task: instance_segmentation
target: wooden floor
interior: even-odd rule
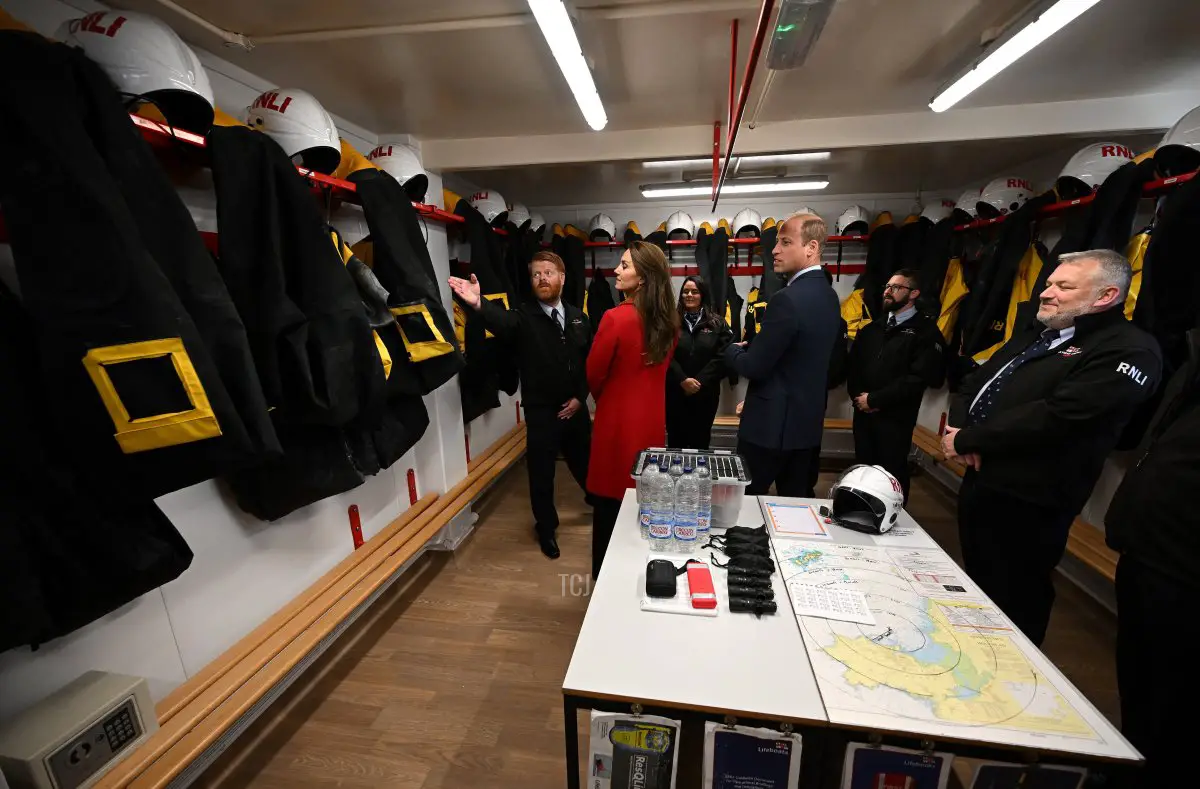
[[[287,789],[446,788],[538,789],[564,786],[563,733],[560,687],[587,604],[586,596],[572,594],[571,573],[582,579],[590,567],[590,512],[562,463],[557,477],[562,557],[553,562],[540,555],[532,533],[524,463],[510,471],[480,505],[477,532],[454,554],[430,554],[423,558],[225,753],[195,784],[202,787]],[[1098,708],[1116,722],[1117,700],[1113,659],[1115,618],[1067,582],[1061,583],[1045,652]],[[953,497],[933,481],[915,477],[909,510],[952,555],[958,556]],[[820,489],[827,489],[834,475],[823,473]],[[575,592],[585,591],[585,581],[576,580]]]

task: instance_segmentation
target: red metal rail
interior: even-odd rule
[[[1154,197],[1174,187],[1187,182],[1196,177],[1198,173],[1194,172],[1168,178],[1154,180],[1147,183],[1143,188],[1143,197]],[[1089,204],[1095,199],[1095,193],[1083,197],[1059,202],[1048,205],[1041,209],[1038,213],[1039,218],[1057,215],[1077,206]],[[1002,216],[990,219],[978,219],[968,223],[955,226],[955,231],[962,231],[989,226],[1001,223],[1006,220],[1008,216]]]
[[[737,107],[730,113],[731,119],[727,131],[724,160],[717,186],[717,193],[714,197],[712,209],[715,213],[720,194],[720,189],[726,179],[733,154],[737,134],[746,104],[765,36],[770,24],[770,19],[774,6],[774,0],[763,0],[741,86]],[[732,54],[736,59],[736,50]]]
[[[157,122],[137,115],[130,115],[131,119],[141,132],[144,138],[152,145],[159,147],[169,143],[171,139],[199,148],[206,148],[206,140],[203,136],[181,129],[173,129]],[[356,184],[297,166],[298,172],[319,187],[329,189],[333,196],[347,202],[358,203]],[[460,223],[464,221],[462,217],[445,211],[433,205],[414,203],[414,209],[425,218],[448,223]]]

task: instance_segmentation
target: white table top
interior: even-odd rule
[[[563,685],[564,692],[584,696],[786,720],[825,724],[826,714],[788,598],[778,573],[773,576],[777,613],[759,618],[747,613],[730,613],[724,600],[716,618],[640,611],[640,601],[644,594],[644,574],[650,546],[640,536],[636,516],[636,497],[632,489],[625,497],[600,577],[593,587],[589,605]],[[763,521],[756,497],[746,497],[738,525],[759,526]],[[720,597],[726,596],[723,571],[713,568],[713,581]],[[679,594],[687,594],[686,576],[679,578]]]

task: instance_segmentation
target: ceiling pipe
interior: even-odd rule
[[[171,0],[152,0],[157,4],[175,13],[223,40],[225,46],[238,47],[246,51],[253,49],[254,44],[243,34],[221,28]]]
[[[754,130],[757,125],[759,116],[770,88],[777,73],[775,69],[769,69],[754,110],[748,124],[749,130]]]
[[[420,34],[526,26],[534,22],[532,14],[518,13],[478,17],[396,24],[259,35],[253,36],[253,44],[302,43],[386,36]],[[575,12],[581,22],[601,20],[644,19],[677,15],[748,9],[755,4],[750,0],[665,0],[643,4],[580,8]],[[162,3],[170,0],[155,0]]]
[[[712,210],[715,214],[720,195],[720,190],[726,179],[733,154],[737,133],[743,116],[750,89],[767,30],[770,26],[770,19],[775,5],[774,0],[762,0],[755,31],[741,86],[737,107],[733,115],[733,121],[728,129],[725,150],[725,159],[717,185],[717,193],[713,201]]]

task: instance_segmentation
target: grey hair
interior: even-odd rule
[[[818,251],[823,253],[828,233],[827,223],[819,215],[801,212],[791,214],[780,224],[780,228],[795,219],[798,224],[801,243],[805,244],[816,239],[818,246]]]
[[[1087,260],[1095,260],[1099,266],[1094,283],[1100,288],[1111,286],[1118,288],[1119,296],[1115,303],[1123,303],[1129,291],[1132,279],[1132,268],[1127,258],[1118,252],[1107,249],[1097,249],[1059,255],[1059,264],[1078,263]]]

